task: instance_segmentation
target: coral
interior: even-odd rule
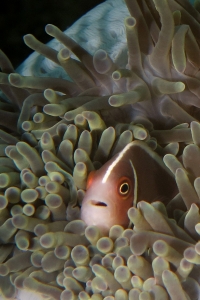
[[[4,53],[0,52],[0,81],[2,94],[0,100],[0,243],[0,295],[4,299],[29,297],[30,292],[37,297],[50,300],[79,299],[107,300],[116,299],[200,299],[200,215],[199,211],[200,201],[199,161],[200,157],[199,70],[200,64],[199,33],[200,29],[199,2],[195,1],[195,7],[191,6],[187,0],[125,0],[131,16],[125,19],[128,54],[125,59],[127,64],[122,68],[102,49],[98,49],[93,56],[72,39],[52,25],[46,25],[46,32],[57,39],[63,45],[59,51],[42,44],[30,35],[25,36],[25,43],[61,67],[71,79],[47,77],[25,76],[15,73],[11,63]],[[87,226],[80,218],[80,208],[85,192],[87,177],[90,172],[99,168],[111,157],[123,149],[131,140],[139,140],[147,144],[163,158],[164,162],[174,176],[179,192],[174,198],[164,202],[156,201],[149,203],[144,199],[129,209],[128,214],[131,224],[129,228],[124,228],[118,225],[111,227],[108,236],[104,236],[97,227]]]

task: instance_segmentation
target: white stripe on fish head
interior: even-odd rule
[[[134,193],[133,206],[136,207],[138,194],[138,183],[137,174],[134,166],[131,160],[129,160],[130,163],[133,171],[134,177]]]
[[[118,155],[116,158],[108,168],[102,180],[102,183],[105,183],[110,175],[114,168],[120,161],[124,156],[128,150],[132,147],[132,143],[129,143]]]

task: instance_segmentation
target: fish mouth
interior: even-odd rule
[[[107,207],[108,206],[105,202],[101,201],[91,200],[91,204],[94,206],[103,207]]]

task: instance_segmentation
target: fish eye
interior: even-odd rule
[[[124,182],[120,185],[119,190],[120,195],[124,196],[128,194],[130,187],[128,182]]]

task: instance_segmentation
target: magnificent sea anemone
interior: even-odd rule
[[[0,242],[0,294],[2,299],[7,299],[90,300],[105,300],[200,299],[200,166],[200,25],[200,1],[195,1],[194,7],[186,0],[124,0],[109,0],[103,4],[110,11],[118,5],[126,16],[123,27],[106,27],[106,32],[113,45],[118,44],[119,30],[122,36],[126,35],[126,43],[122,42],[120,50],[113,46],[113,53],[104,43],[100,49],[87,41],[89,52],[53,25],[46,25],[46,32],[58,41],[51,44],[53,48],[38,41],[31,35],[24,36],[25,43],[41,55],[35,54],[15,72],[11,63],[4,53],[0,53],[1,76],[0,123]],[[173,175],[177,185],[177,195],[172,199],[156,201],[149,203],[143,199],[128,210],[130,226],[126,229],[116,224],[110,228],[109,234],[104,237],[98,227],[86,225],[80,218],[81,203],[84,197],[88,174],[101,166],[134,139],[146,144],[161,157]],[[99,29],[99,36],[93,36],[97,46],[103,35],[104,27]]]

